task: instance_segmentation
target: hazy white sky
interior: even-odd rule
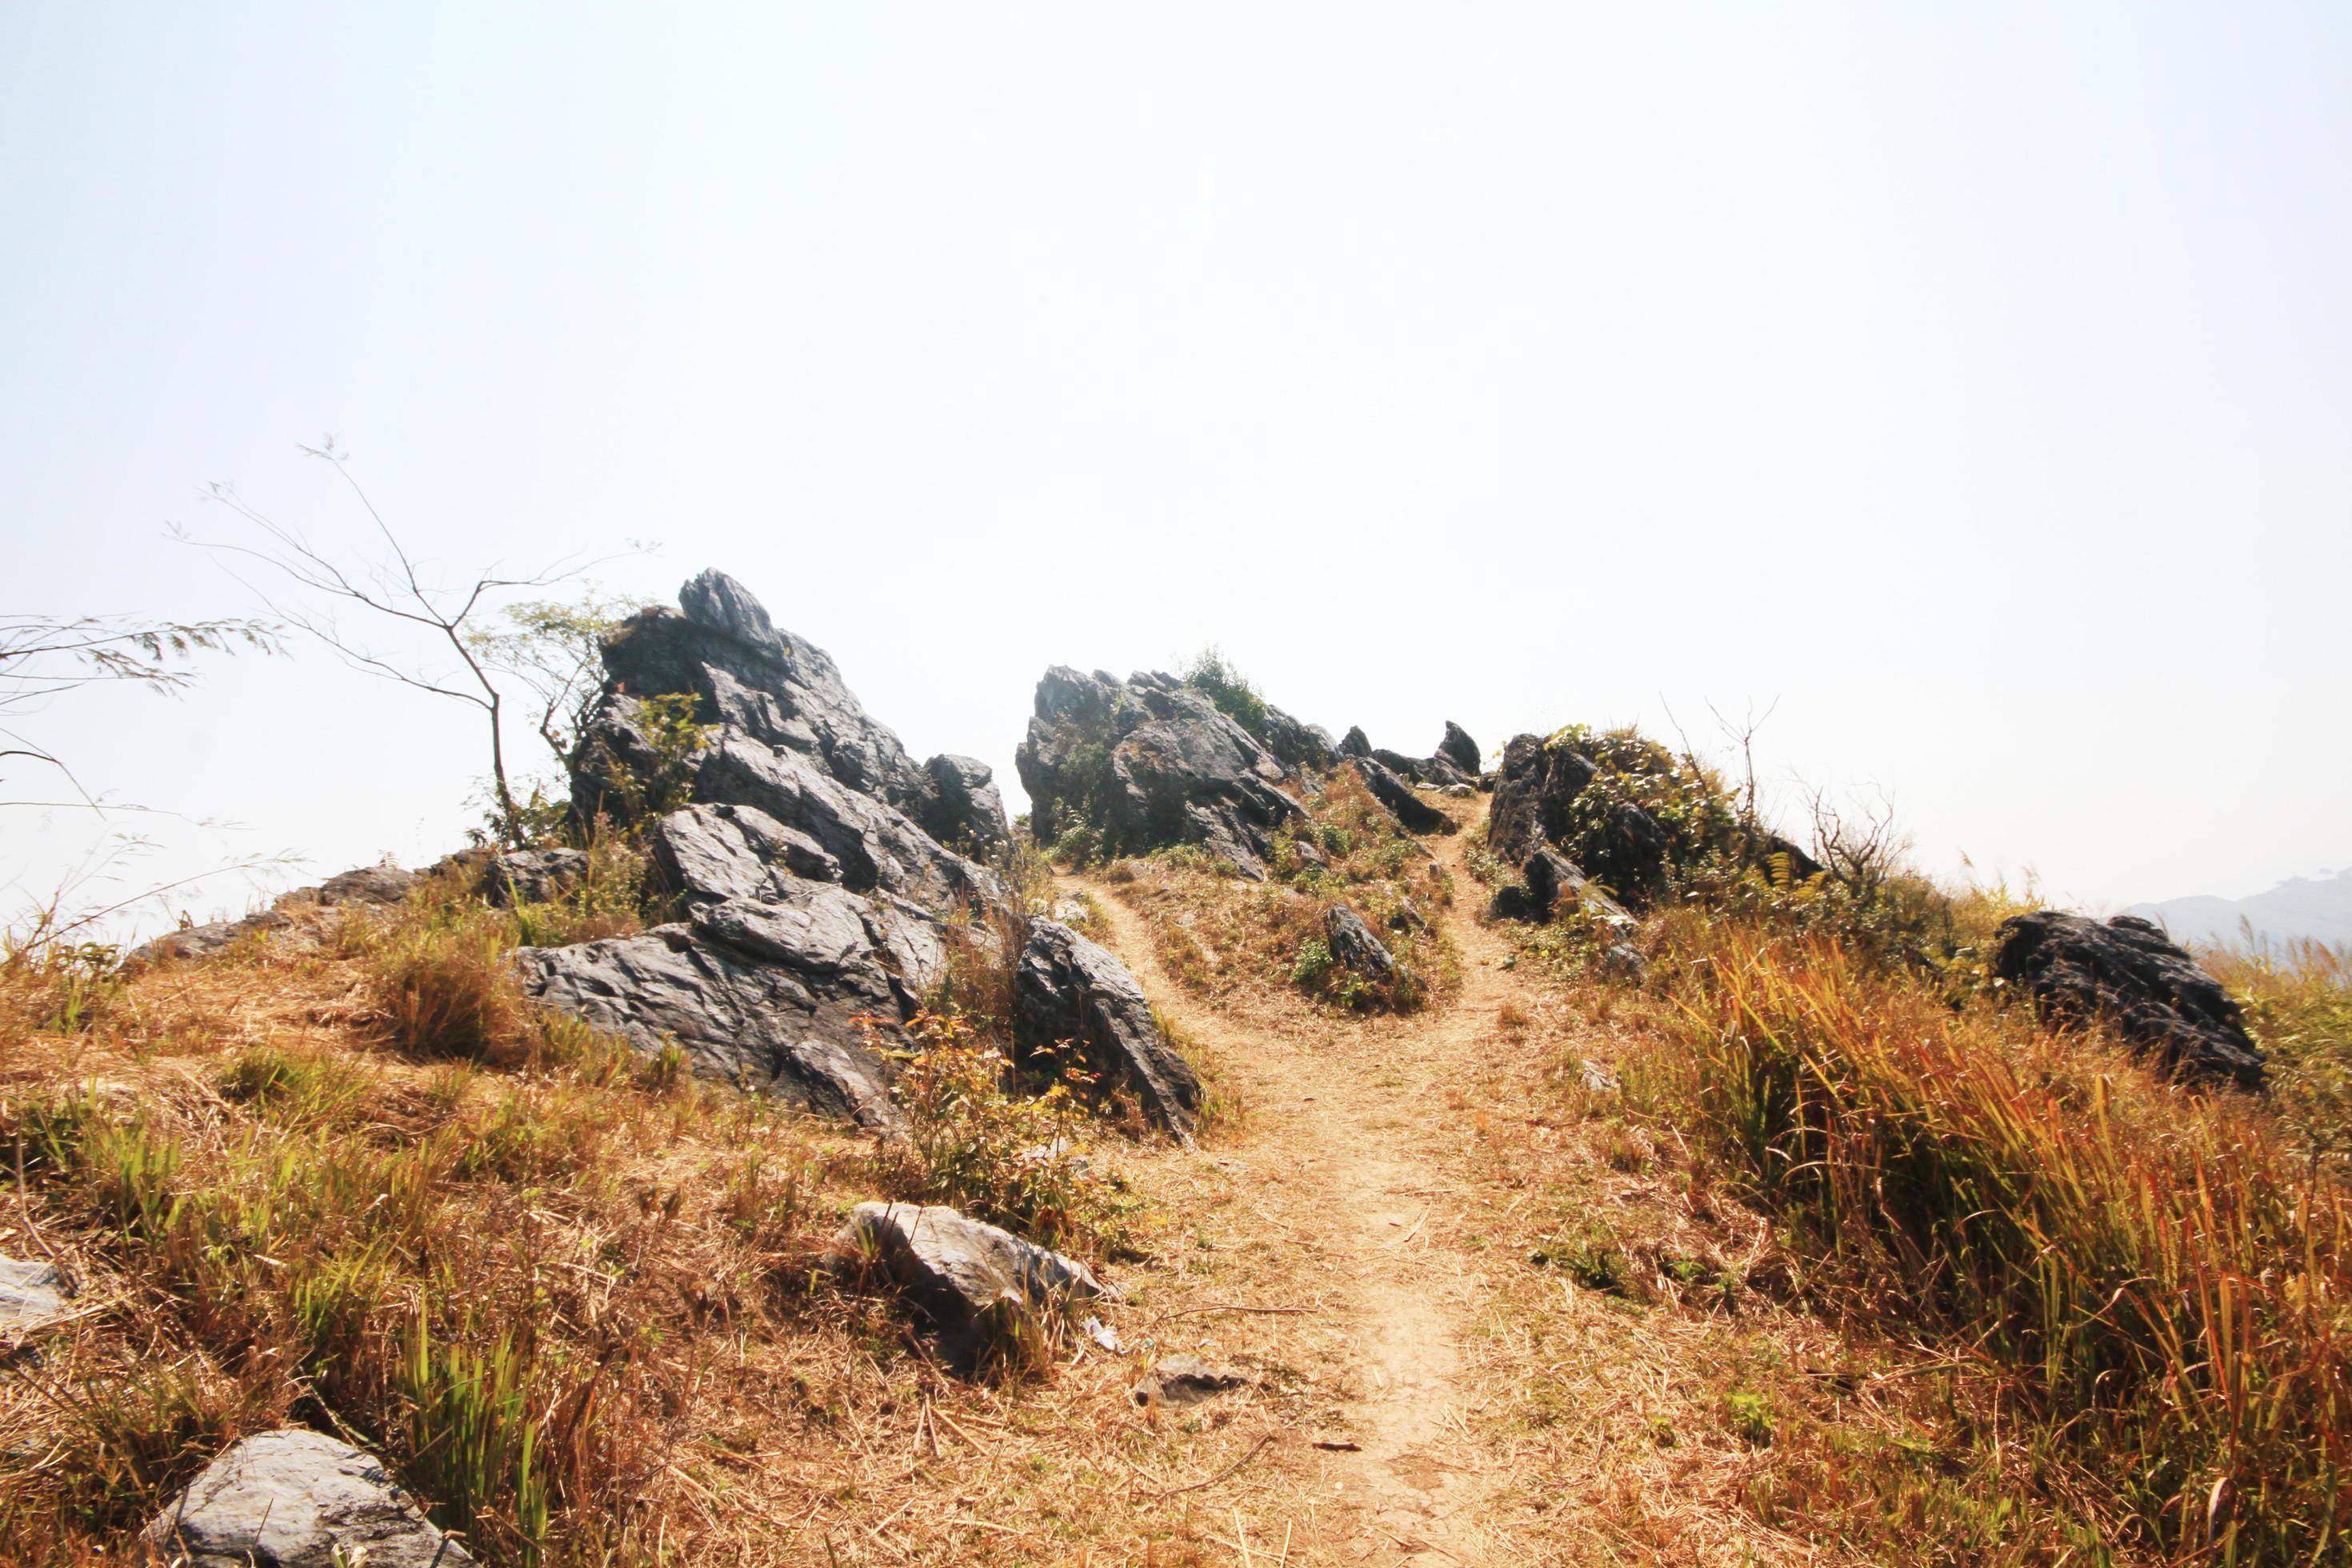
[[[234,520],[192,498],[213,479],[332,542],[361,521],[299,442],[334,432],[392,519],[448,572],[657,539],[661,552],[604,574],[607,587],[661,595],[715,563],[837,657],[855,689],[918,752],[971,752],[1005,776],[1044,666],[1161,667],[1213,640],[1294,712],[1422,752],[1454,717],[1491,749],[1519,729],[1676,717],[1704,746],[1721,710],[1776,707],[1759,745],[1768,778],[1887,792],[1935,869],[2037,870],[2053,893],[2097,903],[2253,888],[2352,857],[2344,603],[2352,552],[2352,10],[2137,4],[1932,7],[1140,7],[11,6],[0,11],[0,500],[8,610],[199,616],[247,608],[245,590],[164,533],[166,519],[224,533]],[[241,830],[163,826],[157,876],[234,849],[296,849],[317,875],[390,851],[413,863],[455,842],[481,761],[471,719],[304,654],[217,666],[185,700],[112,693],[37,717],[92,786]],[[19,809],[0,819],[1,874],[46,887],[89,825]]]

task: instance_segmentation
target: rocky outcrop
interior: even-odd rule
[[[0,1257],[0,1332],[17,1333],[35,1328],[66,1315],[71,1292],[65,1278],[56,1266]]]
[[[197,1568],[341,1568],[363,1561],[370,1568],[457,1568],[475,1561],[461,1544],[432,1525],[376,1458],[315,1430],[286,1428],[247,1437],[218,1455],[177,1500],[163,1508],[145,1530],[146,1540],[167,1558]]]
[[[1508,742],[1496,774],[1488,826],[1488,848],[1500,858],[1519,863],[1547,843],[1570,854],[1583,874],[1604,884],[1619,899],[1638,908],[1659,891],[1666,880],[1670,839],[1655,820],[1636,805],[1622,801],[1600,809],[1602,821],[1580,821],[1572,809],[1598,773],[1593,762],[1571,747],[1524,733]]]
[[[1374,798],[1390,810],[1407,831],[1417,834],[1451,834],[1457,829],[1453,819],[1418,795],[1412,787],[1382,764],[1370,757],[1354,758],[1351,763]]]
[[[1377,982],[1394,975],[1397,965],[1391,953],[1354,910],[1344,904],[1333,904],[1326,912],[1324,923],[1326,943],[1334,960],[1363,978]]]
[[[1482,754],[1475,742],[1455,722],[1448,721],[1434,755],[1447,762],[1466,777],[1475,777],[1481,773]]]
[[[2153,923],[2126,914],[2100,923],[2084,916],[2042,910],[2005,920],[1997,935],[1994,975],[2029,992],[2044,1017],[2072,1025],[2104,1021],[2127,1041],[2185,1079],[2225,1081],[2247,1089],[2260,1089],[2264,1082],[2264,1059],[2245,1029],[2241,1008],[2219,984]]]
[[[940,843],[973,856],[994,857],[1008,847],[1011,842],[1006,815],[991,768],[972,758],[950,754],[934,755],[924,766],[931,785],[930,796],[920,805],[919,819],[925,831]]]
[[[684,902],[687,920],[632,935],[551,949],[525,949],[516,956],[528,994],[655,1054],[674,1039],[696,1073],[882,1131],[898,1125],[886,1064],[863,1040],[854,1021],[861,1016],[903,1021],[945,973],[945,929],[940,918],[877,887],[862,895],[845,886],[843,863],[813,837],[748,805],[701,805],[675,813],[657,823],[649,840],[655,867]]]
[[[419,874],[389,865],[376,865],[339,873],[320,885],[297,889],[277,898],[270,908],[231,921],[186,924],[141,945],[125,957],[129,964],[144,964],[167,960],[194,960],[214,956],[242,939],[259,933],[281,933],[299,940],[297,945],[315,945],[315,932],[298,925],[289,911],[300,908],[384,908],[401,903],[421,880]]]
[[[1127,854],[1186,844],[1199,846],[1253,879],[1262,879],[1276,828],[1306,816],[1298,803],[1280,787],[1286,769],[1276,757],[1202,693],[1164,674],[1137,674],[1122,683],[1108,675],[1055,667],[1040,680],[1026,738],[1016,752],[1016,766],[1032,803],[1032,829],[1040,841],[1051,842],[1074,826],[1088,826],[1099,833],[1104,853]]]
[[[1013,902],[998,874],[927,833],[919,816],[974,847],[1002,847],[1009,837],[990,771],[970,759],[943,756],[918,768],[888,731],[865,714],[824,652],[772,626],[763,609],[733,580],[708,572],[680,591],[685,612],[648,611],[632,619],[606,649],[607,688],[574,763],[575,799],[592,795],[646,743],[639,697],[690,691],[718,722],[688,763],[691,804],[660,817],[646,833],[654,871],[685,918],[638,934],[516,954],[528,993],[654,1054],[674,1042],[696,1073],[884,1131],[900,1124],[888,1093],[891,1072],[856,1022],[876,1020],[886,1037],[943,976],[950,924]]]
[[[1087,1066],[1110,1086],[1130,1089],[1149,1115],[1181,1138],[1189,1138],[1198,1119],[1202,1089],[1192,1068],[1168,1041],[1139,984],[1115,955],[1056,921],[1034,921],[1015,973],[1014,1017],[1016,1043],[1030,1047],[1074,1041]]]
[[[1305,723],[1282,710],[1269,705],[1266,710],[1263,740],[1266,750],[1284,768],[1294,771],[1328,771],[1338,758],[1338,747],[1328,731],[1318,726]]]
[[[890,808],[912,823],[935,822],[966,832],[978,850],[1004,842],[1010,835],[987,767],[966,758],[941,757],[919,766],[891,731],[870,717],[846,686],[829,654],[773,624],[763,606],[736,580],[715,571],[701,574],[680,589],[680,609],[653,608],[625,621],[605,647],[606,691],[587,728],[572,770],[572,801],[584,817],[606,801],[616,765],[646,776],[656,761],[635,713],[636,699],[665,694],[694,694],[700,721],[720,725],[730,737],[797,757],[844,789]],[[697,779],[695,799],[730,798],[705,789]]]
[[[1522,733],[1507,744],[1496,774],[1487,829],[1488,847],[1499,859],[1520,863],[1542,843],[1563,844],[1572,833],[1568,808],[1596,773],[1591,763],[1571,749],[1549,747],[1541,736]]]
[[[1339,756],[1346,758],[1370,758],[1373,754],[1373,750],[1365,732],[1360,726],[1351,726],[1346,732],[1339,747]]]
[[[494,905],[551,902],[574,890],[586,881],[591,863],[585,851],[562,847],[499,854],[489,858],[479,874],[483,896]]]
[[[1109,1292],[1085,1264],[1024,1240],[1001,1228],[968,1218],[950,1206],[869,1202],[858,1205],[834,1247],[839,1267],[881,1276],[931,1324],[950,1357],[967,1367],[996,1340],[1016,1331],[1022,1321]]]

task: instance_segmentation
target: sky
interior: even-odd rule
[[[2352,709],[2341,693],[2352,519],[2352,11],[2327,5],[1622,6],[141,6],[17,3],[0,15],[0,613],[187,617],[254,612],[254,590],[168,531],[249,542],[213,481],[355,562],[372,558],[366,521],[333,469],[298,449],[328,435],[409,548],[447,581],[585,555],[605,591],[664,598],[706,565],[728,570],[816,644],[913,752],[979,755],[1019,798],[1011,762],[1044,668],[1164,668],[1213,643],[1290,711],[1419,754],[1455,719],[1492,752],[1517,731],[1633,721],[1717,754],[1748,714],[1768,801],[1793,825],[1810,795],[1889,805],[1934,873],[2004,879],[2093,909],[2197,892],[2232,897],[2352,858]],[[487,765],[476,715],[295,649],[205,664],[184,696],[86,691],[22,719],[92,790],[148,814],[0,807],[0,868],[19,908],[89,866],[129,890],[257,854],[299,861],[173,894],[200,918],[384,854],[415,865],[458,843]],[[56,799],[57,782],[10,770],[0,799]],[[129,860],[91,852],[122,832],[152,843]]]

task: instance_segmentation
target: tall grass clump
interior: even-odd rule
[[[2246,1020],[2266,1055],[2272,1095],[2284,1134],[2315,1171],[2326,1169],[2341,1178],[2352,1172],[2352,949],[2306,940],[2284,945],[2205,951],[2200,959],[2244,1005]]]
[[[1956,1360],[1990,1368],[2048,1440],[2104,1488],[2116,1527],[2143,1546],[2238,1563],[2340,1561],[2352,1521],[2352,1279],[2344,1189],[2280,1147],[2267,1114],[2228,1096],[2203,1100],[2163,1085],[2096,1043],[2056,1038],[1982,1002],[1956,1009],[1930,979],[1861,961],[1836,941],[1692,919],[1676,931],[1681,1067],[1663,1063],[1670,1094],[1832,1289],[1865,1310],[1939,1332]]]

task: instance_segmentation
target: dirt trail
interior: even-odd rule
[[[1318,1489],[1318,1536],[1348,1560],[1391,1563],[1426,1552],[1467,1564],[1505,1561],[1478,1506],[1497,1479],[1482,1473],[1460,1339],[1469,1289],[1454,1216],[1469,1195],[1448,1177],[1439,1154],[1447,1139],[1457,1147],[1465,1116],[1447,1089],[1472,1082],[1493,1045],[1496,1007],[1512,994],[1501,943],[1458,904],[1439,917],[1462,956],[1461,987],[1420,1016],[1323,1031],[1261,1026],[1196,1000],[1162,970],[1143,920],[1106,886],[1092,886],[1108,929],[1104,935],[1176,1026],[1222,1063],[1224,1084],[1250,1106],[1239,1137],[1216,1151],[1303,1268],[1321,1274],[1323,1307],[1293,1333],[1339,1331],[1356,1368],[1355,1399],[1332,1425],[1361,1447],[1332,1454]],[[1467,895],[1476,892],[1462,865],[1467,833],[1431,844]]]

